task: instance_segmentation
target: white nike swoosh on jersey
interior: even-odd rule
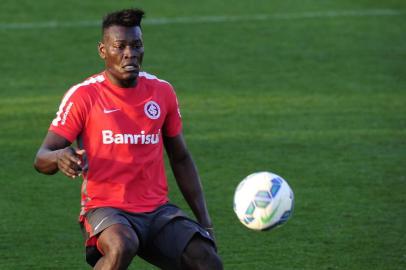
[[[94,228],[94,231],[96,231],[100,226],[108,217],[103,218]]]
[[[103,112],[107,114],[110,113],[115,112],[121,110],[119,109],[115,109],[107,110],[109,109],[104,109]]]

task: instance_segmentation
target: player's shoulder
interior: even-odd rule
[[[168,81],[161,79],[154,75],[146,72],[144,71],[143,71],[138,74],[139,78],[143,80],[145,84],[155,86],[159,88],[160,89],[169,89],[173,90],[173,87]]]
[[[73,88],[73,91],[77,90],[86,91],[90,91],[94,89],[99,85],[105,81],[105,78],[103,73],[99,73],[101,74],[96,74],[90,77],[89,77],[83,81],[72,86],[70,89],[71,91]]]
[[[72,86],[69,89],[66,93],[65,96],[73,96],[80,97],[86,95],[86,96],[91,95],[97,92],[97,89],[99,85],[105,81],[105,77],[101,72],[100,74],[96,74],[90,77],[89,77],[83,81]]]

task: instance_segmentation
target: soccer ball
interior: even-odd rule
[[[294,201],[294,195],[292,190],[286,181],[281,177],[275,174],[268,172],[259,172],[249,175],[244,179],[243,179],[237,187],[234,196],[234,211],[242,224],[251,229],[256,230],[269,230],[285,223],[293,213]]]

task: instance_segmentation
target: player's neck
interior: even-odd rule
[[[111,84],[120,88],[133,88],[137,85],[137,81],[138,75],[137,77],[126,80],[119,80],[109,73],[109,72],[105,72],[106,75]]]

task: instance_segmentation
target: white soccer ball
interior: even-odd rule
[[[242,180],[236,189],[234,196],[234,211],[242,224],[251,229],[256,230],[269,230],[285,223],[293,213],[294,201],[294,195],[292,190],[286,181],[281,177],[275,174],[268,172],[258,172],[247,176],[246,178]]]

